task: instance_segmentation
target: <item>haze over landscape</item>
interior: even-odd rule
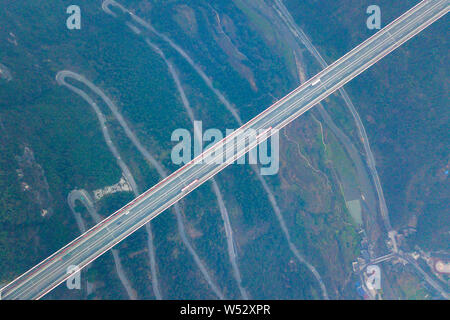
[[[178,0],[0,1],[0,298],[63,300],[127,299],[448,299],[450,266],[449,153],[448,1],[377,1],[381,16],[367,9],[375,3],[363,0],[324,2],[308,0]],[[82,267],[80,288],[69,288],[67,265]],[[380,28],[370,28],[369,20],[381,18]],[[202,163],[190,162],[204,151]],[[226,146],[238,152],[229,157]],[[247,157],[238,151],[253,149]]]

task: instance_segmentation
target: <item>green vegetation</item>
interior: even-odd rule
[[[431,204],[435,205],[430,216],[448,217],[443,206],[438,205],[442,196],[440,192],[427,192],[416,186],[425,185],[437,190],[445,188],[444,183],[439,183],[440,188],[434,188],[437,179],[429,179],[446,166],[449,158],[448,147],[449,143],[448,126],[449,111],[448,106],[449,96],[444,79],[448,79],[448,37],[446,37],[446,23],[439,21],[352,81],[346,88],[364,123],[375,157],[392,224],[399,227],[407,225],[414,215],[419,216],[430,211],[423,204]],[[328,3],[322,6],[313,1],[303,1],[287,0],[285,4],[297,22],[305,30],[329,64],[375,32],[364,27],[368,15],[364,12],[371,3],[364,0],[355,6],[355,2],[337,3]],[[417,3],[417,1],[393,1],[382,0],[377,3],[382,11],[382,27]],[[429,237],[425,236],[428,240],[415,238],[422,246],[429,240],[427,247],[438,248],[437,243]],[[332,107],[333,118],[342,124],[339,113]],[[428,218],[423,217],[418,223],[427,223]],[[418,229],[424,230],[429,227],[419,225]]]
[[[85,4],[83,8],[84,29],[74,32],[65,29],[67,0],[56,3],[40,0],[27,3],[13,3],[0,13],[0,19],[7,27],[6,32],[13,31],[21,45],[17,47],[7,41],[0,42],[0,61],[11,67],[15,80],[0,87],[0,116],[9,140],[1,140],[0,177],[0,281],[10,279],[37,262],[34,257],[44,257],[75,237],[78,233],[66,202],[67,193],[76,188],[91,190],[115,183],[120,179],[121,172],[103,140],[96,116],[85,102],[66,88],[57,86],[54,77],[58,70],[68,69],[81,73],[103,90],[117,105],[143,144],[171,170],[175,167],[170,163],[171,133],[175,128],[191,126],[166,66],[159,56],[123,24],[126,18],[114,19],[102,12],[99,3]],[[266,178],[277,199],[294,243],[319,271],[333,291],[339,291],[350,270],[351,262],[358,253],[358,237],[349,217],[326,157],[330,157],[339,174],[348,177],[354,175],[348,159],[335,141],[330,143],[328,154],[324,153],[319,128],[309,120],[301,123],[309,128],[299,131],[296,138],[312,163],[330,179],[330,188],[324,176],[312,172],[291,147],[282,157],[285,170],[278,176]],[[295,85],[295,65],[291,52],[267,21],[239,1],[220,4],[221,10],[231,17],[240,33],[232,39],[236,45],[249,59],[243,63],[254,73],[256,91],[229,61],[210,32],[213,28],[205,2],[196,0],[189,4],[195,10],[202,39],[188,38],[170,18],[183,1],[152,1],[153,9],[144,17],[182,45],[212,79],[213,83],[235,106],[245,122]],[[294,260],[265,191],[249,166],[233,166],[219,175],[218,180],[224,195],[235,236],[244,286],[261,298],[313,298],[320,297],[316,281],[304,265]],[[227,297],[238,296],[229,261],[221,216],[209,184],[205,184],[181,203],[187,232],[200,257]],[[169,209],[152,223],[159,275],[164,296],[170,298],[203,298],[213,296],[178,233],[177,221]],[[149,33],[150,39],[159,45],[176,68],[197,117],[210,127],[233,128],[236,122],[188,64],[163,42]],[[18,166],[14,157],[23,153],[23,146],[28,146],[34,151],[37,161],[45,173],[53,199],[51,216],[41,218],[38,206],[20,189],[15,170]],[[118,246],[127,275],[142,297],[152,298],[146,233],[141,230]],[[129,142],[107,108],[95,97],[107,118],[114,141],[142,190],[152,185],[160,178]],[[106,254],[97,260],[87,274],[88,278],[96,281],[98,295],[103,298],[122,298],[121,286],[114,272],[111,256]],[[132,193],[117,193],[104,198],[97,205],[102,216],[109,215],[132,198]],[[142,8],[139,1],[131,1],[128,5]]]

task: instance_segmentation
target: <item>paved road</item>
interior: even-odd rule
[[[113,0],[105,0],[102,6],[107,14],[111,14],[110,6],[118,8],[122,12],[131,16],[132,20],[141,26],[149,30],[158,36],[177,52],[195,71],[204,82],[206,85],[219,100],[223,104],[240,126],[242,126],[243,122],[233,105],[226,98],[217,88],[215,88],[211,79],[193,59],[177,44],[164,34],[159,32],[148,23],[115,1]],[[310,263],[306,259],[300,252],[292,240],[280,208],[273,192],[266,181],[263,175],[260,174],[260,168],[256,165],[251,165],[251,167],[266,194],[288,244],[289,248],[298,261],[303,264],[309,269],[316,279],[321,290],[322,295],[324,299],[329,299],[327,290],[325,284],[316,268]],[[233,252],[236,253],[236,249],[233,242]],[[152,46],[148,39],[145,41],[151,46]]]
[[[349,96],[344,88],[340,88],[339,92],[353,117],[363,144],[364,149],[367,156],[367,163],[377,192],[380,211],[381,216],[387,232],[391,231],[392,227],[390,221],[389,214],[379,176],[376,167],[375,159],[373,155],[365,128],[359,115]],[[311,41],[301,28],[297,26],[281,0],[274,0],[275,4],[275,9],[288,26],[293,34],[298,37],[324,69],[328,65]],[[366,198],[370,203],[372,194],[366,194]],[[362,167],[358,168],[358,160],[355,164],[359,172],[362,173]],[[359,176],[363,178],[362,182],[365,184],[365,172]],[[323,114],[323,110],[318,110]]]
[[[75,93],[79,95],[87,102],[91,105],[95,112],[97,116],[100,123],[101,128],[103,135],[108,147],[116,160],[125,178],[130,185],[133,190],[139,190],[133,176],[130,171],[128,167],[121,158],[120,154],[116,147],[112,141],[106,124],[107,122],[106,118],[94,100],[87,94],[82,90],[70,84],[65,81],[66,77],[72,78],[87,85],[91,84],[84,77],[78,74],[68,70],[57,72],[56,79],[59,85],[65,86]],[[103,92],[96,87],[89,86],[91,90],[92,90],[101,97],[104,101],[108,103],[112,103],[109,98],[105,96]],[[124,121],[123,119],[120,120]]]
[[[231,114],[241,127],[243,122],[233,105],[217,88],[215,88],[211,79],[202,69],[201,66],[194,61],[185,50],[167,36],[156,30],[153,26],[142,19],[116,1],[112,0],[103,0],[102,7],[105,12],[117,18],[118,16],[111,10],[114,8],[118,11],[130,16],[132,20],[140,26],[152,32],[164,41],[182,57],[194,70],[212,92]],[[314,276],[318,282],[323,298],[328,299],[328,293],[325,284],[317,270],[314,266],[305,259],[291,239],[290,234],[280,208],[273,192],[266,181],[263,175],[260,174],[260,168],[256,164],[250,166],[266,194],[288,244],[289,248],[298,261],[306,266]],[[146,38],[145,42],[159,54],[164,53]],[[228,252],[234,255],[230,257],[235,257],[237,252],[233,241],[232,252]],[[137,26],[133,28],[131,23],[127,22],[127,26],[131,28],[136,33]],[[222,209],[221,212],[225,220],[227,215]],[[141,31],[137,33],[145,36]],[[244,298],[246,294],[241,290]],[[183,102],[188,101],[182,97]],[[236,268],[233,269],[237,271],[237,264],[235,264]],[[240,278],[236,277],[238,282]],[[190,115],[192,112],[187,111]],[[214,179],[212,183],[214,187]],[[227,228],[224,230],[232,230]]]
[[[130,182],[134,194],[137,197],[139,193],[137,186],[129,168],[121,158],[113,143],[109,137],[108,130],[104,122],[105,117],[98,107],[89,97],[85,92],[67,83],[65,78],[71,78],[77,80],[85,85],[96,94],[101,97],[112,113],[132,143],[147,161],[155,168],[159,175],[163,178],[167,177],[166,171],[163,167],[144,146],[128,125],[115,104],[103,91],[83,76],[74,72],[67,70],[58,72],[56,78],[59,84],[67,87],[74,92],[81,95],[94,109],[99,119],[108,146],[115,157],[124,174]],[[175,203],[174,208],[180,237],[199,268],[206,281],[217,296],[222,299],[224,298],[221,291],[214,282],[206,267],[194,249],[187,236],[184,225],[181,209],[179,205]],[[155,251],[153,243],[153,234],[150,224],[146,224],[145,227],[148,234],[148,240],[149,254],[152,277],[152,286],[156,299],[162,299],[162,296],[159,284],[156,264]]]
[[[67,70],[57,72],[56,79],[58,84],[66,87],[73,92],[81,96],[94,110],[99,121],[104,139],[108,147],[121,169],[122,173],[132,189],[135,196],[138,196],[140,192],[133,176],[129,168],[121,157],[119,152],[112,140],[106,123],[107,121],[105,116],[99,107],[91,97],[84,91],[70,84],[66,80],[66,78],[73,79],[84,84],[97,95],[100,96],[122,126],[126,123],[122,116],[118,111],[114,103],[97,87],[81,75]],[[146,225],[146,230],[148,234],[148,239],[149,253],[152,275],[152,287],[157,298],[161,298],[155,264],[153,244],[152,242],[153,236],[150,225]],[[125,276],[119,274],[120,278],[125,287],[131,299],[135,299],[136,297],[133,290],[129,290],[131,286]],[[117,261],[118,253],[113,251],[112,253],[114,257],[117,266]],[[126,133],[130,132],[129,128],[127,127]],[[91,213],[94,211],[88,211]]]
[[[94,206],[94,202],[87,191],[83,189],[79,190],[74,190],[69,193],[68,198],[68,202],[71,209],[75,216],[78,226],[82,232],[86,231],[83,220],[81,218],[80,214],[76,214],[75,205],[75,201],[78,200],[83,204],[95,222],[98,223],[101,221],[101,217],[98,213]],[[117,274],[128,295],[129,299],[133,300],[137,299],[136,291],[133,289],[131,284],[126,275],[122,265],[118,250],[116,249],[111,249],[114,261]]]
[[[75,206],[75,201],[78,199],[77,195],[73,195],[71,191],[67,197],[67,201],[76,221],[76,222],[81,235],[82,234],[87,231],[86,230],[86,226],[82,217],[80,213],[75,210],[76,204]],[[88,297],[94,290],[94,285],[87,279],[85,279],[86,287],[86,293]],[[89,265],[85,267],[85,272],[89,271],[87,270],[93,265]]]
[[[242,279],[238,264],[238,259],[235,242],[227,208],[226,208],[221,191],[217,182],[214,178],[211,179],[212,185],[212,189],[215,194],[224,225],[225,233],[227,244],[228,253],[233,272],[234,277],[238,285],[242,298],[248,300],[249,296],[247,290],[242,285]],[[195,130],[197,128],[194,124],[195,120],[194,112],[186,95],[178,75],[174,66],[166,57],[162,50],[147,38],[144,41],[164,60],[173,79],[185,110]],[[161,176],[165,178],[167,175],[160,165],[161,169],[157,169]],[[193,138],[196,139],[201,140],[202,133],[197,131]],[[197,141],[201,146],[203,141]]]
[[[365,200],[368,205],[373,212],[377,212],[377,206],[375,196],[372,190],[372,184],[365,166],[358,150],[343,131],[337,127],[335,123],[323,106],[319,103],[318,110],[322,118],[344,147],[354,163]],[[318,62],[322,68],[326,68],[328,65],[312,42],[302,29],[297,25],[287,9],[284,5],[282,0],[274,0],[273,7],[290,31],[307,49],[310,53]],[[338,90],[354,119],[364,146],[367,156],[367,162],[369,167],[375,169],[370,171],[374,182],[377,180],[379,181],[378,174],[375,167],[375,162],[366,133],[364,126],[357,111],[345,89],[343,87]],[[381,187],[377,189],[379,203],[384,201]],[[389,223],[389,217],[387,211],[381,211],[382,217],[386,217]],[[380,205],[380,209],[386,206]]]
[[[222,170],[236,159],[247,152],[270,135],[288,124],[399,46],[441,17],[449,11],[448,0],[423,1],[331,65],[293,91],[195,159],[181,168],[97,225],[3,288],[1,292],[4,299],[33,299],[40,298],[68,277],[66,273],[67,266],[75,264],[82,268],[88,264],[185,196],[200,185]],[[242,139],[247,134],[248,129],[263,130],[263,134],[258,135],[259,141]],[[237,152],[233,154],[225,152],[235,145]],[[206,164],[201,163],[197,160],[208,158],[213,160]],[[216,159],[225,157],[226,163],[214,163]]]
[[[438,292],[442,295],[441,296],[448,300],[450,299],[450,293],[448,292],[436,281],[426,272],[422,269],[416,261],[408,255],[406,254],[399,253],[396,255],[404,259],[412,265],[420,275],[422,275],[426,282],[431,286]]]

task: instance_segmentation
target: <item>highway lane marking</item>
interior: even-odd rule
[[[289,111],[291,107],[290,105],[286,111]],[[345,71],[347,68],[347,66],[345,69],[341,71],[341,73]],[[311,92],[309,96],[310,96],[316,92]],[[294,102],[296,103],[300,102],[298,101]],[[110,231],[109,228],[108,229],[107,227],[108,231]],[[376,49],[374,47],[374,49],[372,51]],[[405,25],[405,27],[406,27],[406,26]],[[370,52],[369,51],[369,53],[370,53]],[[319,78],[319,80],[320,80],[320,79]],[[331,81],[331,80],[330,79],[330,81]],[[329,82],[329,81],[328,80],[328,82]],[[222,153],[222,155],[223,155],[223,154]]]
[[[399,29],[401,30],[407,27],[408,25],[409,24],[405,25],[403,28]],[[364,64],[364,66],[365,66],[371,63],[370,60],[368,63]],[[120,211],[112,215],[113,216],[119,213],[120,213]],[[421,18],[426,14],[424,14],[419,18]],[[289,111],[291,107],[287,107],[290,108],[286,110]],[[297,101],[294,103],[298,103],[300,101]],[[430,8],[427,12],[431,10]],[[397,21],[400,17],[396,19]],[[356,72],[359,70],[357,69],[355,72]],[[408,38],[409,39],[411,36],[408,37]],[[287,118],[285,121],[288,120]],[[83,235],[85,236],[88,234]],[[57,251],[55,254],[58,253]],[[437,13],[436,17],[438,15]],[[370,40],[370,39],[371,38],[367,39]],[[350,74],[349,78],[351,76]],[[298,88],[296,89],[301,89],[299,88]],[[164,181],[163,179],[162,183]],[[102,224],[102,223],[103,222],[99,223]],[[383,56],[385,55],[384,53]],[[340,60],[343,58],[339,59]],[[277,103],[274,105],[275,106]],[[171,176],[167,177],[168,178]],[[36,266],[37,267],[40,265]],[[422,29],[424,29],[423,27]],[[355,63],[354,61],[353,63]],[[342,72],[344,72],[343,70]],[[285,98],[287,98],[286,96]],[[305,112],[304,110],[303,112]],[[181,167],[180,169],[182,169]],[[106,220],[105,222],[107,222]],[[434,8],[434,7],[433,6],[433,8]],[[399,30],[399,32],[400,32],[400,31]],[[395,39],[394,38],[394,40],[395,40]],[[374,48],[374,50],[375,50],[375,49]],[[389,52],[388,51],[388,53],[389,53]],[[386,52],[386,54],[387,54],[387,53]],[[378,59],[377,58],[377,60],[378,60]],[[345,69],[346,71],[346,68]],[[323,94],[322,93],[322,95],[323,95]],[[302,110],[302,109],[301,108],[301,110]],[[266,111],[267,111],[267,110],[266,109]],[[178,170],[177,169],[177,171],[178,171]],[[195,172],[194,173],[195,175]],[[152,189],[153,189],[153,188],[152,187]],[[149,191],[150,191],[150,190],[149,189]],[[111,218],[111,217],[110,216],[110,218]],[[76,240],[76,239],[75,238],[75,240]],[[43,260],[43,262],[44,262],[44,261]],[[34,268],[33,267],[33,269],[34,269]],[[30,269],[30,271],[31,271],[31,270]],[[20,278],[20,277],[19,276],[19,278]]]
[[[153,200],[152,202],[144,207],[134,214],[134,217],[130,218],[125,221],[126,222],[130,221],[131,219],[138,218],[138,215],[144,211],[147,211],[148,208],[156,204]],[[81,252],[73,256],[72,256],[70,260],[66,261],[66,264],[69,264],[71,260],[77,258],[84,253],[87,249],[90,249],[90,248],[85,249]],[[98,239],[97,238],[95,243],[91,245],[91,247],[103,240],[109,236],[111,236],[111,234],[107,234],[102,237]],[[240,152],[242,153],[234,156],[235,159],[246,153],[245,148]],[[272,129],[270,128],[258,136],[258,138],[268,131]],[[112,232],[118,231],[119,227],[115,227]],[[178,186],[174,187],[169,191],[174,191]],[[209,177],[205,179],[202,183],[208,181]],[[198,171],[202,171],[206,166],[204,166]],[[257,145],[258,145],[258,143],[254,143],[252,148]],[[194,172],[193,174],[198,174],[198,172]],[[42,278],[41,281],[46,279],[47,277],[46,278]],[[156,200],[158,200],[163,196],[161,196]],[[107,226],[106,228],[110,231],[111,231]],[[105,252],[110,249],[107,249],[103,252]],[[189,190],[189,192],[191,191],[193,190]]]
[[[290,107],[287,108],[289,108],[287,111],[291,110],[290,109]],[[294,102],[296,103],[300,102],[298,101]],[[108,227],[107,229],[110,231],[110,230]],[[345,71],[343,69],[343,71],[341,73]],[[347,69],[346,67],[345,69]],[[375,49],[374,48],[374,50],[375,50]],[[319,78],[319,80],[320,80],[320,79]],[[331,80],[330,79],[330,81],[331,81]],[[222,155],[223,155],[223,154],[222,153]]]

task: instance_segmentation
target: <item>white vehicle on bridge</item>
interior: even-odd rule
[[[186,187],[182,188],[183,189],[180,191],[185,192],[192,190],[192,186],[193,187],[198,183],[198,179],[195,179],[195,180],[188,184]]]
[[[321,82],[321,79],[319,78],[315,80],[311,83],[311,86],[314,86]]]

